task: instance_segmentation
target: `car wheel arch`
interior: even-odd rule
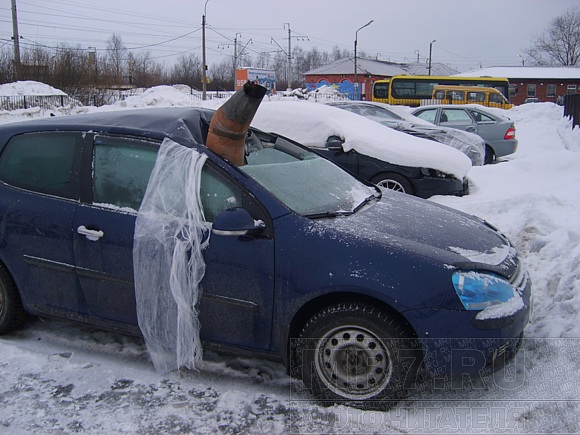
[[[2,261],[0,261],[0,334],[8,332],[16,329],[24,323],[27,317],[18,288],[12,274]]]
[[[348,291],[339,292],[333,291],[319,296],[306,302],[293,316],[285,333],[286,337],[282,337],[283,342],[286,341],[285,352],[283,359],[289,373],[295,361],[295,356],[292,351],[292,339],[297,339],[302,329],[312,317],[326,308],[333,305],[350,303],[355,304],[357,303],[371,305],[382,311],[387,313],[397,320],[407,331],[412,337],[417,338],[416,332],[409,322],[394,306],[394,302],[390,304],[384,301],[365,294]]]
[[[485,145],[485,149],[484,164],[492,164],[496,157],[496,153],[493,147],[490,145],[486,143]]]

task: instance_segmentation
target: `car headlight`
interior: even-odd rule
[[[446,178],[446,174],[440,171],[434,169],[426,168],[421,168],[421,173],[425,176],[442,178]]]
[[[496,274],[489,272],[463,271],[455,271],[452,276],[453,285],[458,296],[466,310],[482,310],[489,307],[506,302],[513,298],[516,294],[514,289],[506,279]]]

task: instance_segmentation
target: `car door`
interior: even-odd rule
[[[82,134],[77,132],[32,132],[13,137],[4,148],[0,161],[0,256],[14,278],[27,308],[36,312],[68,316],[72,312],[85,312],[86,307],[75,276],[71,229],[79,199],[79,171],[80,157],[85,140]]]
[[[96,135],[94,142],[94,151],[89,162],[92,168],[92,189],[86,195],[75,216],[74,250],[77,269],[83,292],[93,315],[102,321],[119,323],[119,327],[136,327],[137,316],[133,278],[133,261],[132,252],[136,216],[154,165],[159,144],[145,140],[115,136]],[[201,285],[203,293],[199,309],[202,339],[243,346],[266,349],[270,346],[274,277],[273,255],[274,243],[270,232],[261,237],[227,236],[211,235],[209,246],[203,252],[206,269]],[[267,215],[244,190],[225,174],[206,162],[202,176],[202,204],[206,213],[206,219],[210,221],[223,209],[238,205],[250,210],[256,219],[269,220]]]
[[[465,108],[441,108],[441,111],[439,115],[439,125],[458,129],[478,134],[478,125]]]

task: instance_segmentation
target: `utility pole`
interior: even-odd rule
[[[436,40],[433,40],[430,44],[429,56],[428,73],[429,77],[431,75],[432,65],[432,47]]]
[[[206,54],[206,41],[205,37],[206,15],[206,10],[207,4],[209,0],[206,0],[204,7],[204,13],[202,17],[202,100],[206,101],[207,81],[207,75]]]
[[[237,38],[239,34],[240,38],[242,36],[239,32],[235,34],[234,43],[234,50],[233,65],[233,69],[234,85],[233,89],[235,92],[237,82],[236,82],[237,62],[237,55],[238,57],[237,50]]]
[[[15,75],[17,80],[19,79],[21,62],[20,61],[19,33],[18,32],[18,22],[17,15],[16,0],[11,0],[12,14],[13,29],[14,51],[14,61]]]
[[[284,23],[284,27],[288,26],[288,42],[287,63],[287,90],[290,91],[291,89],[291,34],[290,23]]]

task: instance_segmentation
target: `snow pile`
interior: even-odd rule
[[[8,83],[0,85],[0,96],[7,96],[24,95],[28,96],[35,95],[49,96],[58,95],[68,95],[60,90],[43,83],[34,81],[17,81],[19,82]]]

